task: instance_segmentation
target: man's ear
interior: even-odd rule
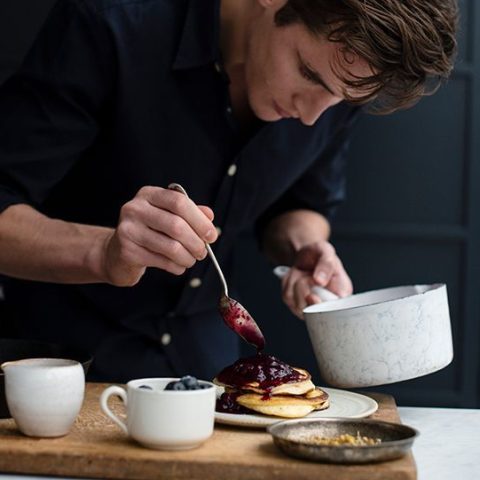
[[[262,7],[267,8],[273,8],[277,10],[284,6],[288,1],[289,0],[257,0]]]

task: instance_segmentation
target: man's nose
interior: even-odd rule
[[[299,95],[294,103],[300,119],[303,124],[311,127],[318,119],[333,103],[326,95],[320,95]]]

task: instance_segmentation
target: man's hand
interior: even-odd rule
[[[118,226],[105,241],[103,268],[106,281],[117,286],[131,286],[138,282],[148,266],[165,270],[175,275],[181,275],[197,261],[205,258],[207,254],[204,242],[213,243],[217,238],[218,234],[212,222],[214,215],[209,207],[197,205],[183,194],[172,190],[158,187],[143,187],[132,200],[126,203],[121,210]]]
[[[294,259],[294,263],[288,274],[282,279],[282,293],[283,299],[292,312],[299,318],[303,318],[302,311],[307,305],[321,302],[320,298],[311,292],[311,288],[316,285],[326,288],[341,297],[349,295],[353,292],[352,283],[333,247],[328,241],[319,241],[306,245],[297,252]]]
[[[321,302],[320,298],[311,293],[311,288],[317,285],[326,288],[341,297],[347,296],[352,293],[352,283],[333,247],[327,240],[330,233],[330,224],[324,216],[311,210],[299,209],[285,212],[272,220],[266,227],[263,237],[263,246],[266,253],[272,262],[277,265],[292,265],[290,271],[282,280],[282,295],[285,302],[296,316],[302,319],[302,310],[308,305]]]

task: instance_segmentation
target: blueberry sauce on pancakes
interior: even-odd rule
[[[304,416],[313,411],[328,408],[329,404],[328,394],[312,383],[311,376],[306,370],[291,366],[271,355],[257,352],[257,355],[240,359],[220,372],[213,382],[226,390],[217,401],[216,409],[218,412],[239,414],[250,413],[260,413],[271,416],[290,418],[298,418]]]
[[[225,413],[244,414],[252,413],[252,411],[240,405],[240,404],[236,402],[237,397],[243,393],[239,392],[235,392],[229,393],[225,392],[217,399],[216,406],[216,411]]]
[[[297,382],[301,380],[301,373],[294,369],[290,366],[271,355],[258,353],[254,356],[240,359],[230,366],[221,371],[217,377],[219,381],[227,385],[240,389],[253,382],[258,382],[259,388],[267,391],[272,388],[281,384],[293,382]]]

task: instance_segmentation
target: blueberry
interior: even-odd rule
[[[198,387],[196,388],[201,389],[206,389],[211,388],[211,385],[204,383],[199,383]]]
[[[183,383],[188,390],[194,390],[198,388],[198,382],[196,378],[192,376],[188,375],[183,377],[182,377],[180,381]]]
[[[168,383],[165,388],[165,390],[177,390],[175,391],[185,390],[187,389],[185,385],[182,382],[178,381],[174,381],[169,383]]]
[[[178,390],[178,391],[182,390],[186,390],[188,388],[181,382],[175,382],[174,387],[173,385],[173,390]]]
[[[146,385],[142,385],[138,387],[139,389],[152,390],[154,389],[150,386]]]

